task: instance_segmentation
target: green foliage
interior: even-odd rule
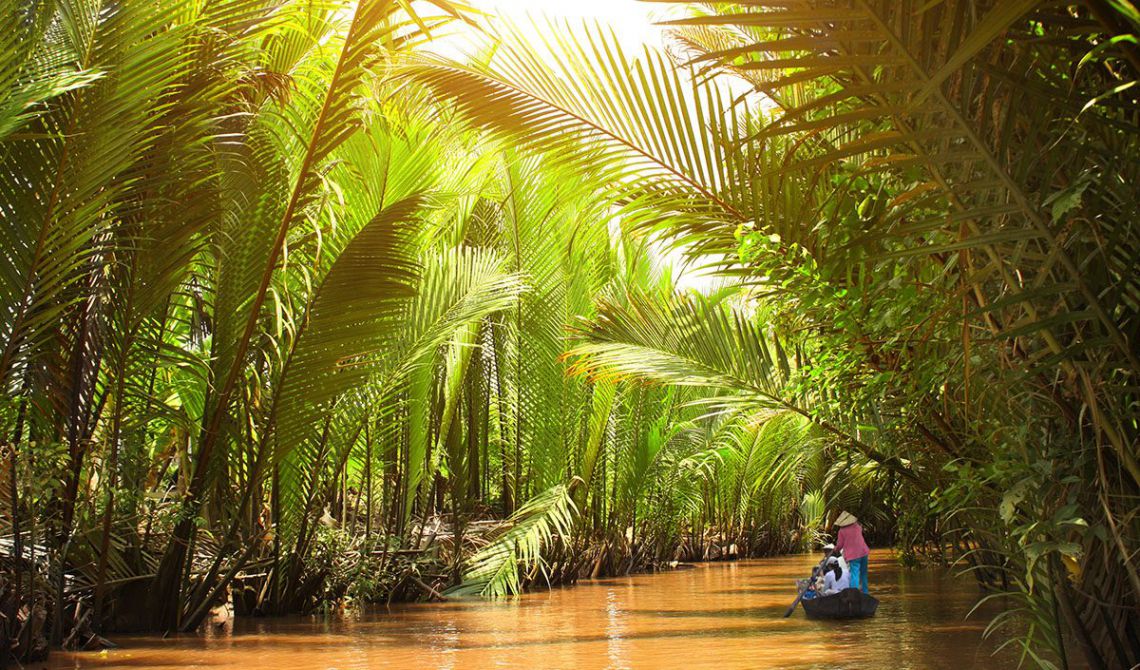
[[[553,544],[566,542],[572,535],[578,509],[574,503],[570,486],[559,485],[535,496],[517,510],[507,522],[507,529],[469,559],[463,583],[449,592],[454,596],[471,595],[500,596],[516,594],[522,590],[520,575],[545,571],[543,555]]]
[[[1138,313],[1135,228],[1137,165],[1135,10],[1130,3],[805,1],[792,3],[714,3],[673,22],[675,40],[707,93],[678,104],[650,105],[647,99],[678,100],[676,85],[656,75],[652,53],[644,63],[627,61],[605,36],[563,37],[547,45],[561,56],[544,64],[524,50],[499,68],[417,62],[410,74],[450,98],[478,125],[592,168],[596,155],[566,151],[567,143],[589,139],[603,156],[667,185],[681,215],[672,220],[630,213],[629,220],[665,233],[740,278],[749,290],[735,316],[687,299],[604,301],[575,352],[577,369],[590,375],[711,389],[713,407],[796,411],[884,470],[878,488],[899,492],[894,476],[936,496],[935,506],[912,507],[910,529],[936,545],[948,536],[979,550],[966,553],[984,584],[1021,592],[1036,617],[1024,649],[1042,665],[1062,654],[1061,631],[1068,626],[1092,665],[1135,663],[1136,650],[1111,642],[1135,633],[1135,618],[1111,613],[1135,608],[1140,581],[1132,559],[1136,544],[1137,435],[1135,386]],[[715,168],[701,172],[698,161],[680,159],[693,125],[679,116],[707,119],[704,142],[725,151]],[[723,75],[743,79],[763,98],[743,96],[728,117],[715,83]],[[721,443],[687,462],[706,472],[727,454],[747,464],[747,452]],[[1073,568],[1048,573],[1048,589],[1039,588],[1039,567],[1047,556]],[[847,481],[867,480],[863,463],[832,470]],[[1108,580],[1111,603],[1088,595],[1097,579]],[[776,346],[796,362],[775,374]],[[1066,452],[1065,474],[1041,469]],[[639,193],[626,198],[625,208],[653,206]],[[1060,481],[1062,506],[1025,506],[1027,501],[1056,500]],[[1100,535],[1078,530],[1095,516]],[[1103,552],[1116,558],[1095,564],[1088,556]]]
[[[460,593],[507,595],[539,583],[654,566],[673,559],[808,549],[836,509],[849,508],[910,555],[956,559],[1015,604],[996,624],[1019,626],[1025,659],[1059,666],[1070,638],[1093,665],[1133,662],[1140,575],[1135,568],[1140,305],[1137,265],[1137,13],[1131,2],[807,1],[700,5],[670,24],[670,49],[629,54],[601,27],[540,26],[540,45],[507,28],[480,58],[457,64],[422,51],[437,27],[470,17],[452,2],[262,0],[122,2],[3,3],[14,24],[0,40],[0,314],[0,429],[11,448],[0,493],[5,528],[20,542],[48,545],[54,570],[71,570],[90,586],[97,620],[119,585],[150,579],[144,619],[160,629],[194,628],[237,576],[265,573],[258,612],[304,611],[321,601],[436,593],[428,566],[448,567]],[[677,290],[670,248],[723,275],[725,287],[706,293]]]

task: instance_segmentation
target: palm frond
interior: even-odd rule
[[[573,501],[569,485],[557,485],[533,497],[517,510],[510,520],[508,529],[469,559],[462,584],[447,593],[454,596],[472,595],[501,596],[519,594],[522,590],[519,574],[543,569],[542,552],[555,543],[564,542],[571,536],[578,511]]]
[[[546,34],[557,35],[542,45],[558,56],[544,59],[515,30],[508,33],[491,63],[485,67],[466,66],[436,58],[422,57],[400,67],[401,74],[431,88],[439,97],[454,101],[463,115],[478,125],[590,171],[596,179],[613,185],[625,217],[632,223],[669,222],[686,230],[718,231],[729,236],[737,224],[748,219],[749,204],[740,154],[725,150],[729,140],[739,133],[729,96],[714,85],[685,76],[670,65],[664,54],[648,49],[636,59],[624,53],[615,36],[598,27],[550,26]]]
[[[315,290],[279,382],[280,407],[276,409],[278,440],[285,448],[299,442],[303,434],[337,397],[359,386],[374,374],[382,359],[379,354],[398,341],[397,325],[416,293],[416,281],[420,272],[416,264],[416,227],[410,223],[422,205],[422,199],[414,196],[392,204],[379,213],[344,246]]]

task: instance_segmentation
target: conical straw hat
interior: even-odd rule
[[[851,525],[858,521],[854,515],[844,510],[837,519],[834,525],[838,527],[843,527]]]

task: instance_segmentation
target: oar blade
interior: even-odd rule
[[[803,592],[801,592],[793,602],[787,610],[783,616],[784,619],[790,617],[799,603],[803,596]]]

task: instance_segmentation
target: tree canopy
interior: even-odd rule
[[[544,22],[522,31],[453,0],[0,0],[7,22],[0,48],[0,428],[6,448],[0,490],[7,602],[41,602],[54,642],[78,625],[75,601],[90,603],[96,630],[192,630],[227,593],[258,614],[304,611],[341,599],[497,594],[682,561],[810,549],[840,509],[856,510],[878,542],[896,544],[908,560],[958,561],[1010,605],[994,623],[1035,665],[1058,668],[1079,655],[1092,667],[1128,667],[1140,661],[1140,504],[1140,271],[1139,10],[1130,0],[789,0],[689,3],[667,0],[666,46],[630,50],[603,23]],[[465,61],[437,55],[431,39],[464,23],[487,45]],[[701,290],[680,287],[681,264],[719,277]],[[35,617],[4,613],[9,638]]]

